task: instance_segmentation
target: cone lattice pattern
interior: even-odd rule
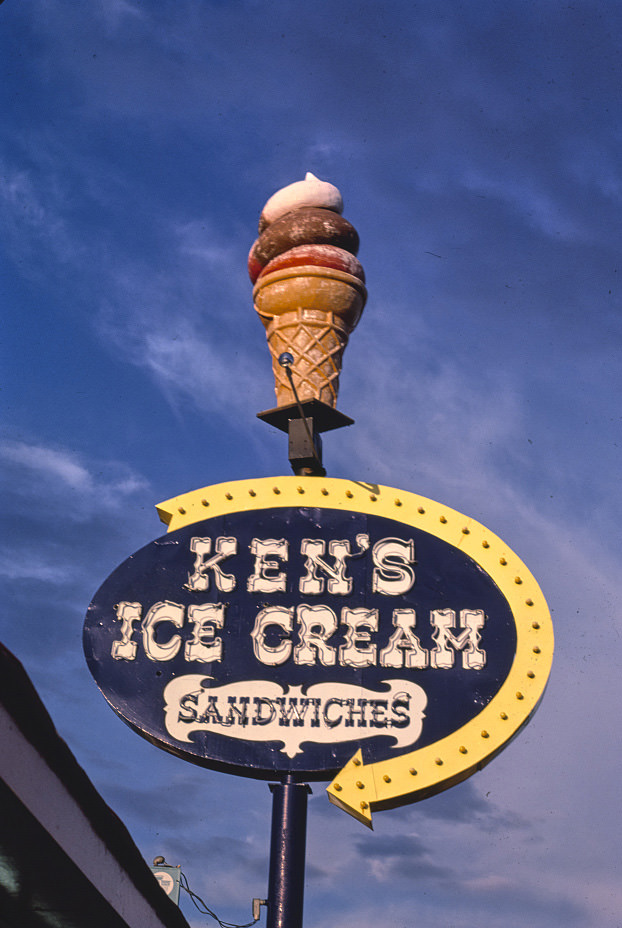
[[[295,401],[285,369],[278,364],[278,357],[288,350],[294,357],[293,370],[296,389],[301,400],[318,399],[335,408],[337,399],[343,352],[348,342],[349,328],[331,312],[324,313],[302,310],[274,317],[268,323],[266,330],[268,343],[271,351],[277,403],[280,407]]]

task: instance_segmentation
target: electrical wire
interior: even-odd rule
[[[182,889],[187,892],[198,911],[213,918],[221,928],[252,928],[260,919],[256,919],[243,925],[240,925],[223,921],[207,906],[203,899],[190,888],[186,876],[180,871],[180,885]]]

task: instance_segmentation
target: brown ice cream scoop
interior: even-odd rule
[[[306,244],[325,245],[332,245],[356,255],[359,245],[359,236],[354,227],[338,213],[320,208],[306,208],[293,210],[271,224],[257,239],[250,250],[248,261],[248,270],[251,281],[255,283],[263,268],[275,257],[295,247]]]

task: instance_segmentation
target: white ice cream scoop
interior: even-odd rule
[[[279,190],[269,198],[264,207],[260,218],[259,231],[261,232],[274,221],[292,210],[309,207],[324,208],[341,214],[343,210],[343,202],[341,194],[337,187],[330,183],[319,179],[308,171],[304,180],[295,182]]]

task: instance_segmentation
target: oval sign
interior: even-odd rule
[[[331,800],[366,822],[374,807],[383,808],[432,794],[471,774],[497,753],[531,715],[544,690],[552,657],[552,628],[544,599],[530,572],[502,542],[481,525],[448,508],[408,492],[337,479],[278,477],[213,486],[181,496],[157,507],[170,531],[123,562],[101,586],[89,608],[83,634],[88,667],[110,705],[129,725],[158,746],[204,766],[261,779],[290,774],[299,779],[336,779],[328,789]]]

